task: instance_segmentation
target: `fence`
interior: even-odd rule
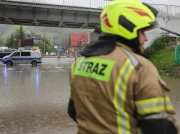
[[[10,3],[17,4],[21,3],[22,4],[41,5],[52,6],[71,7],[85,8],[89,9],[93,9],[102,10],[102,9],[106,4],[110,2],[109,0],[0,0],[1,3],[5,3],[10,4]],[[161,15],[161,16],[168,12],[168,7],[167,5],[155,4],[150,4],[160,11],[159,15]]]

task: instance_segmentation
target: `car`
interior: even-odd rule
[[[3,58],[2,62],[7,65],[9,66],[13,66],[13,64],[33,64],[31,65],[35,66],[39,63],[42,63],[42,59],[40,51],[36,50],[32,51],[34,50],[17,50],[19,51],[15,51],[9,55],[8,55],[4,57]]]
[[[4,50],[0,50],[0,59],[1,59],[5,56],[9,55],[13,52],[18,50],[16,49],[2,49]]]
[[[51,57],[52,56],[55,56],[56,54],[56,52],[50,52]]]

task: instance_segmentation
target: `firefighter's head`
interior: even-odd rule
[[[145,41],[147,40],[146,36],[144,32],[151,29],[156,28],[158,25],[156,18],[158,11],[154,8],[147,4],[140,2],[142,1],[136,0],[114,0],[105,6],[102,12],[100,17],[101,31],[105,33],[115,35],[117,36],[117,40],[127,45],[133,49],[136,53],[140,53],[140,55],[143,51],[143,46]]]

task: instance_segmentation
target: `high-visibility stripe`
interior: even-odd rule
[[[127,88],[127,84],[129,80],[131,74],[134,68],[134,66],[132,64],[130,59],[127,59],[125,63],[121,70],[120,69],[119,75],[116,82],[114,92],[114,96],[113,100],[115,108],[116,108],[117,120],[118,130],[118,134],[130,134],[130,123],[129,116],[125,111],[125,104]]]
[[[143,115],[144,114],[148,114],[156,112],[161,112],[167,110],[174,110],[174,109],[170,101],[169,97],[164,97],[166,98],[160,97],[158,98],[154,98],[143,100],[137,101],[135,102],[137,109],[137,111],[138,113]]]
[[[71,70],[70,68],[71,72],[70,76],[71,75],[70,83],[71,83],[73,75],[74,75],[75,67],[77,65],[75,65],[79,60],[81,58],[79,58],[76,60],[77,61],[71,64]]]
[[[150,115],[145,117],[144,119],[171,119],[171,117],[166,113],[158,113],[156,114]]]

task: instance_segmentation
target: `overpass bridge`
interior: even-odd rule
[[[41,26],[56,27],[77,28],[96,28],[99,24],[99,16],[102,9],[104,5],[105,5],[109,2],[108,1],[100,0],[0,0],[0,24],[9,24],[22,25]]]
[[[99,19],[100,13],[102,9],[109,1],[110,0],[0,0],[0,24],[9,24],[20,25],[41,26],[55,27],[76,28],[82,28],[93,29],[99,26]],[[161,12],[157,15],[163,20],[168,21],[169,11],[169,6],[167,5],[159,5],[151,4]]]

